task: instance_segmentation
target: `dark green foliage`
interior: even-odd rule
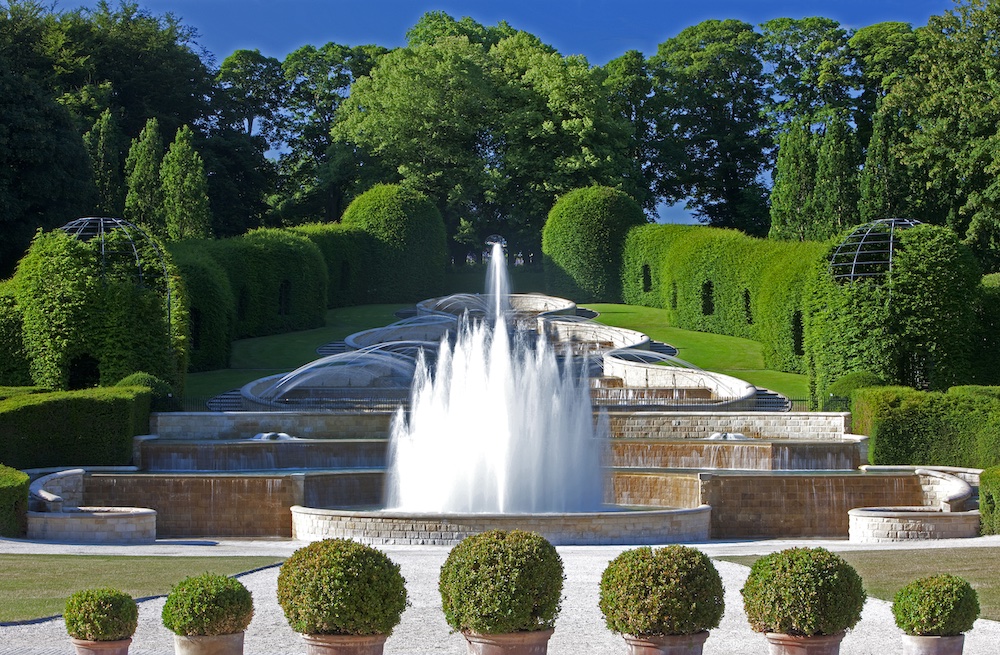
[[[762,557],[753,564],[748,578],[741,592],[749,624],[754,631],[806,636],[831,635],[853,627],[860,619],[866,596],[861,579],[854,568],[837,555],[822,548],[791,548]]]
[[[765,363],[771,369],[800,372],[805,370],[804,357],[797,351],[794,330],[796,312],[800,312],[805,280],[825,247],[815,243],[782,243],[752,238],[732,230],[672,225],[650,225],[631,229],[625,240],[622,269],[624,302],[666,309],[672,326],[754,339],[762,344]],[[704,297],[710,281],[712,314],[704,314]]]
[[[157,236],[165,237],[167,233],[163,204],[163,190],[160,174],[160,166],[164,153],[164,149],[158,120],[150,117],[138,138],[133,139],[127,155],[125,168],[126,176],[126,193],[124,207],[124,218]]]
[[[538,534],[519,530],[505,531],[493,530],[465,538],[452,549],[441,570],[439,584],[445,618],[454,630],[493,634],[543,630],[553,627],[559,611],[564,576],[562,562],[554,547]]]
[[[23,317],[15,299],[13,290],[10,284],[0,284],[0,385],[17,386],[24,386],[32,384],[28,361],[23,342]]]
[[[20,395],[0,401],[0,461],[21,469],[57,466],[126,465],[131,461],[133,436],[147,433],[149,428],[150,392],[145,387],[107,387],[69,392],[57,392]]]
[[[125,190],[122,172],[123,148],[126,140],[110,110],[106,109],[97,120],[91,130],[83,136],[90,158],[94,181],[97,192],[96,216],[118,217],[123,215]]]
[[[234,578],[217,574],[206,573],[199,576],[185,578],[172,588],[166,599],[161,615],[164,626],[176,634],[184,636],[201,635],[205,636],[231,634],[243,632],[251,622],[254,612],[252,596],[243,584]]]
[[[39,387],[30,386],[14,387],[8,387],[0,387],[0,400],[4,400],[12,397],[37,393],[43,393],[49,391],[49,390]]]
[[[189,354],[189,371],[194,372],[224,368],[228,366],[236,319],[236,305],[227,274],[211,254],[210,244],[202,241],[170,242],[169,252],[183,281],[184,299],[187,303],[189,334],[188,348]]]
[[[212,219],[208,195],[208,184],[203,160],[195,148],[191,129],[186,124],[178,130],[175,138],[160,163],[159,174],[162,191],[163,213],[167,234],[171,240],[211,237],[212,231]]]
[[[965,579],[949,574],[939,574],[918,579],[901,588],[894,597],[892,609],[896,625],[908,635],[931,636],[955,636],[971,630],[980,610],[977,593]]]
[[[319,249],[307,238],[290,230],[259,229],[237,238],[206,243],[212,256],[226,273],[235,302],[236,314],[235,338],[252,337],[317,327],[324,324],[327,295],[326,265]]]
[[[979,291],[979,301],[976,305],[978,329],[975,334],[973,374],[976,382],[989,385],[1000,384],[1000,274],[984,275]]]
[[[320,250],[326,263],[328,278],[328,307],[342,307],[380,301],[380,298],[374,295],[371,286],[376,274],[373,264],[377,246],[371,234],[364,230],[353,228],[337,223],[310,223],[293,229],[310,239]]]
[[[0,536],[18,538],[23,537],[27,530],[27,515],[29,488],[30,483],[28,475],[19,470],[0,464]]]
[[[856,389],[870,387],[884,386],[886,382],[884,378],[868,371],[861,370],[846,374],[831,384],[826,388],[827,396],[820,399],[823,411],[834,411],[842,408],[844,400],[849,401]]]
[[[779,138],[779,144],[770,199],[770,224],[769,239],[804,241],[808,236],[808,229],[815,216],[814,190],[815,186],[817,158],[815,140],[807,121],[797,120],[789,124]]]
[[[345,539],[328,539],[312,543],[295,551],[281,567],[277,584],[278,601],[292,629],[303,634],[371,635],[378,634],[389,635],[398,623],[407,603],[405,583],[398,565],[377,549]]]
[[[138,626],[138,609],[135,600],[128,594],[114,588],[96,588],[78,591],[70,595],[67,599],[63,616],[68,634],[75,639],[94,641],[114,641],[126,639],[132,636]]]
[[[633,635],[671,635],[692,634],[718,627],[724,611],[724,590],[720,576],[709,558],[698,549],[677,545],[672,545],[654,550],[646,547],[625,551],[610,562],[602,574],[599,605],[609,629],[614,632]]]
[[[380,302],[416,301],[439,293],[443,284],[447,255],[445,228],[440,214],[431,201],[421,193],[399,185],[378,184],[353,200],[342,216],[342,226],[363,230],[372,236],[374,247],[370,270],[373,287],[370,298],[378,298]]]
[[[592,186],[571,191],[559,199],[550,211],[542,233],[542,244],[548,290],[552,293],[581,301],[601,300],[616,303],[621,297],[621,271],[622,251],[626,235],[630,228],[644,224],[646,220],[639,205],[624,192],[608,187]]]
[[[157,412],[176,411],[180,409],[179,399],[175,397],[173,389],[169,383],[148,373],[138,372],[126,376],[113,386],[119,387],[145,387],[151,391],[151,410]]]
[[[1000,465],[985,469],[980,475],[979,484],[979,506],[981,518],[980,530],[982,535],[1000,534]]]
[[[855,432],[868,435],[870,439],[869,452],[872,463],[891,465],[947,465],[965,467],[984,468],[1000,464],[1000,395],[997,390],[968,387],[959,387],[947,393],[918,391],[907,387],[862,388],[854,394],[852,406]]]
[[[859,152],[854,133],[848,124],[848,120],[843,112],[837,112],[827,119],[822,135],[818,137],[816,178],[813,199],[814,212],[813,219],[806,227],[806,239],[821,241],[835,236],[845,229],[858,223],[859,184],[858,180]]]

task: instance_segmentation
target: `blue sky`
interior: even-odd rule
[[[633,48],[648,56],[655,54],[658,44],[702,20],[734,18],[755,24],[779,17],[823,16],[836,19],[847,28],[858,28],[884,21],[902,21],[917,26],[926,25],[928,18],[955,6],[951,0],[638,0],[224,0],[137,0],[140,6],[155,14],[172,13],[199,31],[199,44],[213,54],[217,64],[236,49],[258,49],[265,55],[280,59],[304,44],[320,45],[331,41],[351,46],[372,43],[390,47],[405,45],[405,32],[427,11],[442,10],[456,18],[468,16],[487,26],[506,20],[514,28],[529,31],[565,55],[584,55],[592,65],[601,65]],[[660,220],[670,222],[692,222],[683,206],[659,207]],[[98,0],[59,0],[57,8],[94,7]]]

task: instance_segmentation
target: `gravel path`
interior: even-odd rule
[[[559,547],[566,573],[563,607],[549,646],[550,655],[625,655],[624,640],[606,630],[597,605],[598,583],[606,563],[625,548],[623,547]],[[396,630],[386,643],[386,655],[448,654],[459,655],[466,653],[462,635],[451,634],[444,620],[437,591],[437,574],[449,551],[448,547],[384,547],[389,556],[401,565],[411,603]],[[246,655],[305,654],[305,647],[299,636],[290,630],[276,601],[277,566],[240,577],[253,594],[256,613],[244,639]],[[69,552],[73,553],[194,555],[269,554],[287,556],[303,542],[275,540],[232,542],[158,542],[153,546],[132,548],[71,546],[0,539],[0,552]],[[766,640],[747,627],[739,591],[749,571],[743,566],[719,561],[715,562],[726,587],[726,611],[721,626],[712,632],[704,651],[706,655],[766,654]],[[840,652],[845,655],[900,653],[900,631],[894,626],[888,602],[869,599],[860,624],[846,636]],[[33,624],[0,627],[0,653],[14,655],[68,655],[73,653],[61,617]],[[130,652],[134,655],[173,655],[172,635],[160,623],[163,597],[141,602],[139,626]],[[717,542],[696,545],[710,555],[764,553],[796,545],[823,546],[835,551],[860,548],[843,541],[762,541],[729,543]],[[965,655],[984,655],[997,652],[1000,641],[1000,622],[980,620],[966,638]],[[950,548],[1000,545],[996,537],[896,545],[890,547]]]

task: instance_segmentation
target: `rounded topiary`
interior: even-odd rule
[[[608,628],[614,632],[638,636],[692,634],[718,627],[724,611],[724,591],[721,577],[709,558],[698,549],[677,545],[656,549],[645,547],[625,551],[608,564],[601,577],[599,605]]]
[[[741,592],[749,624],[754,631],[806,636],[831,635],[853,627],[860,619],[866,596],[861,579],[853,567],[837,555],[821,548],[791,548],[762,557],[755,562]]]
[[[445,617],[449,625],[456,631],[495,634],[543,630],[553,627],[559,612],[564,575],[562,561],[552,544],[536,533],[518,530],[507,531],[493,530],[465,538],[451,550],[440,572],[439,585]]]
[[[372,272],[369,281],[378,287],[371,294],[380,302],[416,300],[438,293],[443,284],[447,257],[447,239],[443,219],[434,204],[420,192],[396,184],[378,184],[354,199],[342,215],[341,224],[347,228],[361,229],[373,237],[374,260],[371,264]]]
[[[277,584],[278,601],[292,629],[303,634],[367,635],[389,635],[398,623],[407,604],[405,582],[398,565],[377,549],[346,539],[325,539],[299,549],[282,565]]]
[[[252,595],[241,582],[228,576],[207,573],[199,576],[189,577],[174,586],[168,595],[161,615],[164,626],[176,634],[184,636],[233,634],[245,631],[254,614]]]
[[[135,632],[138,622],[138,608],[133,598],[128,594],[113,588],[98,588],[79,591],[72,594],[67,600],[64,612],[64,618],[68,634],[75,639],[94,641],[116,641],[130,638]]]
[[[180,408],[178,400],[174,395],[173,389],[169,383],[151,374],[143,372],[135,372],[121,379],[115,386],[121,387],[134,386],[140,386],[150,389],[151,395],[151,411],[174,411]]]
[[[894,597],[892,609],[896,625],[908,635],[927,636],[953,636],[961,634],[971,629],[980,612],[977,593],[965,579],[949,574],[940,574],[919,579],[901,588]]]
[[[625,237],[630,228],[644,224],[646,220],[640,207],[629,195],[617,189],[599,186],[592,186],[568,192],[556,202],[549,214],[542,233],[542,248],[544,257],[546,281],[550,292],[585,301],[598,300],[618,303],[621,298],[621,266]]]

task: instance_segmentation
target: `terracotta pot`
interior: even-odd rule
[[[902,635],[903,655],[961,655],[964,647],[964,634],[952,636],[924,636]]]
[[[704,644],[710,634],[707,630],[687,635],[661,635],[641,636],[623,635],[629,648],[630,655],[702,655]]]
[[[244,631],[232,634],[218,635],[174,635],[174,649],[176,655],[243,655]]]
[[[769,643],[769,655],[839,655],[841,642],[847,632],[842,631],[833,635],[799,636],[780,633],[764,633]]]
[[[382,655],[387,635],[365,635],[361,636],[347,635],[303,634],[303,638],[307,646],[306,655]]]
[[[546,655],[548,642],[554,630],[550,630],[507,633],[503,634],[482,634],[470,632],[463,633],[467,641],[467,652],[471,655]]]
[[[70,641],[74,645],[77,655],[127,655],[132,639],[128,638],[120,640],[108,641],[95,641],[78,639],[70,637]]]

